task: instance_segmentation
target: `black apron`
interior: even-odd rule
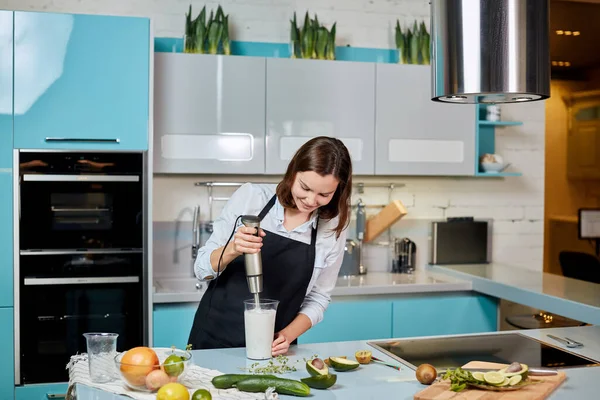
[[[194,349],[205,349],[239,347],[245,347],[244,310],[244,300],[253,299],[248,286],[246,277],[244,256],[242,255],[230,263],[217,279],[211,281],[198,307],[188,341]],[[317,227],[312,228],[311,243],[307,244],[266,231],[261,251],[263,274],[263,291],[260,295],[261,299],[274,299],[280,302],[277,309],[275,327],[275,333],[281,330],[291,323],[298,314],[305,297],[314,269]],[[275,203],[276,195],[274,195],[260,213],[258,217],[261,221]]]

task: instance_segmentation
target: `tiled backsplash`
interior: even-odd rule
[[[192,235],[192,221],[155,221],[153,225],[154,235],[154,252],[153,256],[154,278],[170,277],[193,277],[193,262],[191,257]],[[374,245],[369,244],[364,247],[365,251],[363,262],[369,272],[390,272],[392,264],[392,248],[388,243],[389,236],[398,238],[407,237],[416,243],[417,251],[417,265],[422,268],[429,259],[429,238],[431,231],[431,220],[423,219],[405,219],[398,223],[388,232],[382,234]],[[209,238],[210,234],[202,229],[201,245]],[[354,238],[354,226],[351,225],[348,236]]]

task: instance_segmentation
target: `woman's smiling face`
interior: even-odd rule
[[[327,205],[331,200],[338,186],[338,180],[332,175],[322,176],[312,171],[306,171],[297,173],[291,189],[292,196],[298,210],[302,213],[310,214],[318,208]]]

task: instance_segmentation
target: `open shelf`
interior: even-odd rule
[[[487,112],[486,105],[479,105],[477,108],[476,144],[475,177],[488,178],[515,177],[522,176],[522,173],[518,172],[486,172],[482,171],[479,162],[481,155],[488,153],[493,155],[495,152],[495,142],[496,136],[495,128],[505,126],[516,126],[523,125],[523,122],[517,121],[488,121],[484,119]]]
[[[522,174],[518,172],[502,172],[498,173],[484,172],[476,172],[476,177],[491,177],[489,178],[498,177],[511,177],[522,176]]]
[[[515,121],[494,121],[480,120],[478,121],[479,125],[488,126],[514,126],[523,125],[523,122]]]

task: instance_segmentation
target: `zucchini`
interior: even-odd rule
[[[212,379],[212,383],[215,388],[220,389],[228,389],[236,386],[237,383],[242,380],[248,378],[257,377],[257,375],[249,374],[226,374],[217,376]],[[270,375],[261,375],[261,377],[266,377],[273,378],[276,376]]]
[[[310,396],[310,387],[302,382],[294,380],[282,378],[261,376],[254,376],[254,377],[243,379],[237,382],[236,387],[238,390],[246,392],[265,392],[269,387],[273,387],[277,393],[281,394],[302,397]]]

